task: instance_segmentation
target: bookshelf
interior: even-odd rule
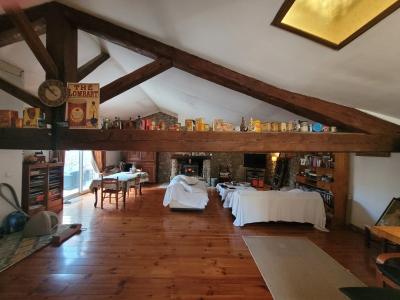
[[[296,176],[296,185],[305,188],[305,189],[319,192],[324,201],[327,217],[331,221],[332,225],[344,225],[346,220],[346,212],[348,193],[349,169],[349,157],[347,153],[308,153],[301,156],[299,162],[299,170]]]
[[[51,163],[29,164],[24,163],[23,168],[22,193],[22,207],[24,211],[31,215],[43,210],[49,210],[57,213],[61,211],[63,207],[63,175],[64,163]]]

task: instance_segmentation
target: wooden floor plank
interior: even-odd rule
[[[47,247],[6,271],[0,274],[0,299],[48,299],[52,300],[71,299],[237,299],[272,299],[270,294],[243,240],[241,235],[273,235],[306,236],[353,273],[368,285],[375,285],[374,266],[370,253],[364,248],[362,236],[348,230],[333,230],[328,233],[315,230],[311,225],[274,223],[248,225],[242,228],[234,227],[230,210],[223,208],[215,192],[210,192],[210,203],[204,212],[173,212],[162,206],[163,194],[165,190],[156,188],[145,188],[143,197],[129,198],[126,210],[116,210],[114,205],[107,204],[104,210],[93,207],[93,194],[83,196],[81,201],[66,206],[61,216],[64,223],[81,223],[86,230],[67,241],[59,248]]]

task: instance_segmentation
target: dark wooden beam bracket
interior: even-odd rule
[[[108,84],[100,89],[100,102],[103,103],[112,98],[130,89],[151,78],[159,74],[172,67],[172,63],[170,60],[163,58],[159,58],[153,62],[146,65]]]
[[[15,3],[11,6],[4,5],[3,7],[5,11],[11,20],[18,29],[32,51],[46,72],[50,74],[54,78],[58,78],[58,69],[53,59],[50,55],[46,48],[41,41],[32,26],[29,19],[21,9]]]
[[[18,29],[14,28],[10,28],[12,29],[6,29],[0,32],[0,47],[3,47],[24,40],[24,38]],[[41,18],[31,23],[31,25],[33,29],[38,36],[42,35],[46,33],[46,23],[44,18]]]
[[[79,83],[82,80],[96,69],[103,63],[109,59],[110,58],[109,54],[105,52],[101,52],[101,53],[80,67],[78,68],[78,72],[77,79]]]

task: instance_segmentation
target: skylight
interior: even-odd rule
[[[340,49],[394,11],[400,7],[400,0],[285,0],[285,1],[274,20],[271,24],[306,37],[326,45],[335,49]]]

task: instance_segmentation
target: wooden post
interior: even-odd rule
[[[340,226],[345,225],[346,221],[347,202],[348,198],[349,182],[349,154],[340,152],[341,153],[334,153],[335,161],[334,177],[334,181],[332,189],[335,196],[334,203],[334,211],[333,226]]]
[[[57,79],[63,81],[65,85],[69,82],[78,82],[77,51],[77,30],[76,26],[71,25],[64,15],[63,10],[58,4],[53,2],[49,4],[48,12],[46,16],[47,24],[46,45],[48,51],[56,64],[59,71]],[[65,105],[64,105],[53,110],[53,120],[52,125],[53,145],[52,149],[56,147],[56,142],[58,134],[56,124],[59,122],[64,121],[65,115]],[[50,79],[52,74],[46,73],[46,78]]]

